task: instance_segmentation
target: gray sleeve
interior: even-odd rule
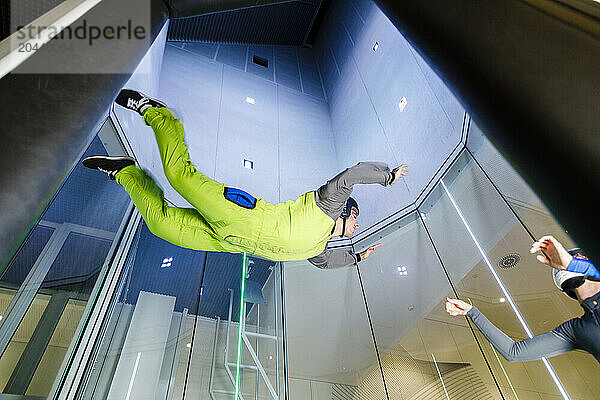
[[[516,342],[505,334],[495,326],[474,306],[467,314],[481,332],[504,358],[509,361],[527,361],[538,360],[544,357],[552,357],[578,348],[570,341],[553,331],[539,335]]]
[[[309,262],[318,268],[323,269],[332,269],[339,268],[355,264],[359,260],[356,254],[349,250],[332,249],[330,250],[325,250],[320,254],[314,257],[308,259]]]
[[[346,202],[352,191],[354,184],[379,184],[383,186],[388,186],[392,181],[394,177],[388,166],[384,163],[378,162],[360,162],[356,165],[347,169],[339,174],[322,186],[316,192],[316,196],[315,200],[318,207],[327,215],[336,220],[340,215]]]

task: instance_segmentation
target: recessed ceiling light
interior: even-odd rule
[[[243,165],[244,167],[248,169],[253,169],[253,161],[245,159],[244,158]]]
[[[379,44],[380,43],[376,42],[375,43],[372,49],[373,49],[374,53],[375,52],[378,50]]]
[[[250,104],[255,104],[255,99],[250,97],[246,97],[246,102]]]
[[[406,97],[402,97],[398,105],[400,112],[403,112],[407,104],[407,100]]]

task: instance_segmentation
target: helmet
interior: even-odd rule
[[[359,210],[358,203],[351,197],[349,197],[346,202],[340,216],[341,217],[343,221],[341,237],[343,237],[345,233],[346,223],[347,219],[350,217],[353,210],[356,212],[356,216],[360,215],[359,214]]]
[[[354,209],[356,213],[357,217],[359,213],[359,209],[358,204],[351,196],[347,200],[345,205],[340,216],[344,219],[350,217],[352,209]]]

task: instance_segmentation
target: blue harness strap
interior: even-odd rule
[[[241,207],[248,209],[255,209],[257,201],[255,197],[244,191],[240,189],[228,187],[224,187],[224,197],[228,200]]]

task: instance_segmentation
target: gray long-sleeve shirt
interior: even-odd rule
[[[552,357],[573,350],[580,349],[591,353],[600,363],[600,292],[582,301],[584,316],[566,321],[551,331],[516,342],[491,323],[475,306],[467,314],[482,333],[498,351],[509,361],[525,361],[538,360],[544,357]]]
[[[394,180],[394,175],[385,163],[377,162],[361,162],[356,165],[347,169],[339,174],[322,186],[316,192],[315,201],[318,207],[327,215],[335,221],[340,217],[346,202],[353,190],[353,185],[358,184],[379,184],[383,186],[387,186]],[[328,269],[344,267],[358,262],[358,258],[356,254],[349,250],[331,249],[327,249],[320,254],[307,260],[317,267],[323,269]]]

